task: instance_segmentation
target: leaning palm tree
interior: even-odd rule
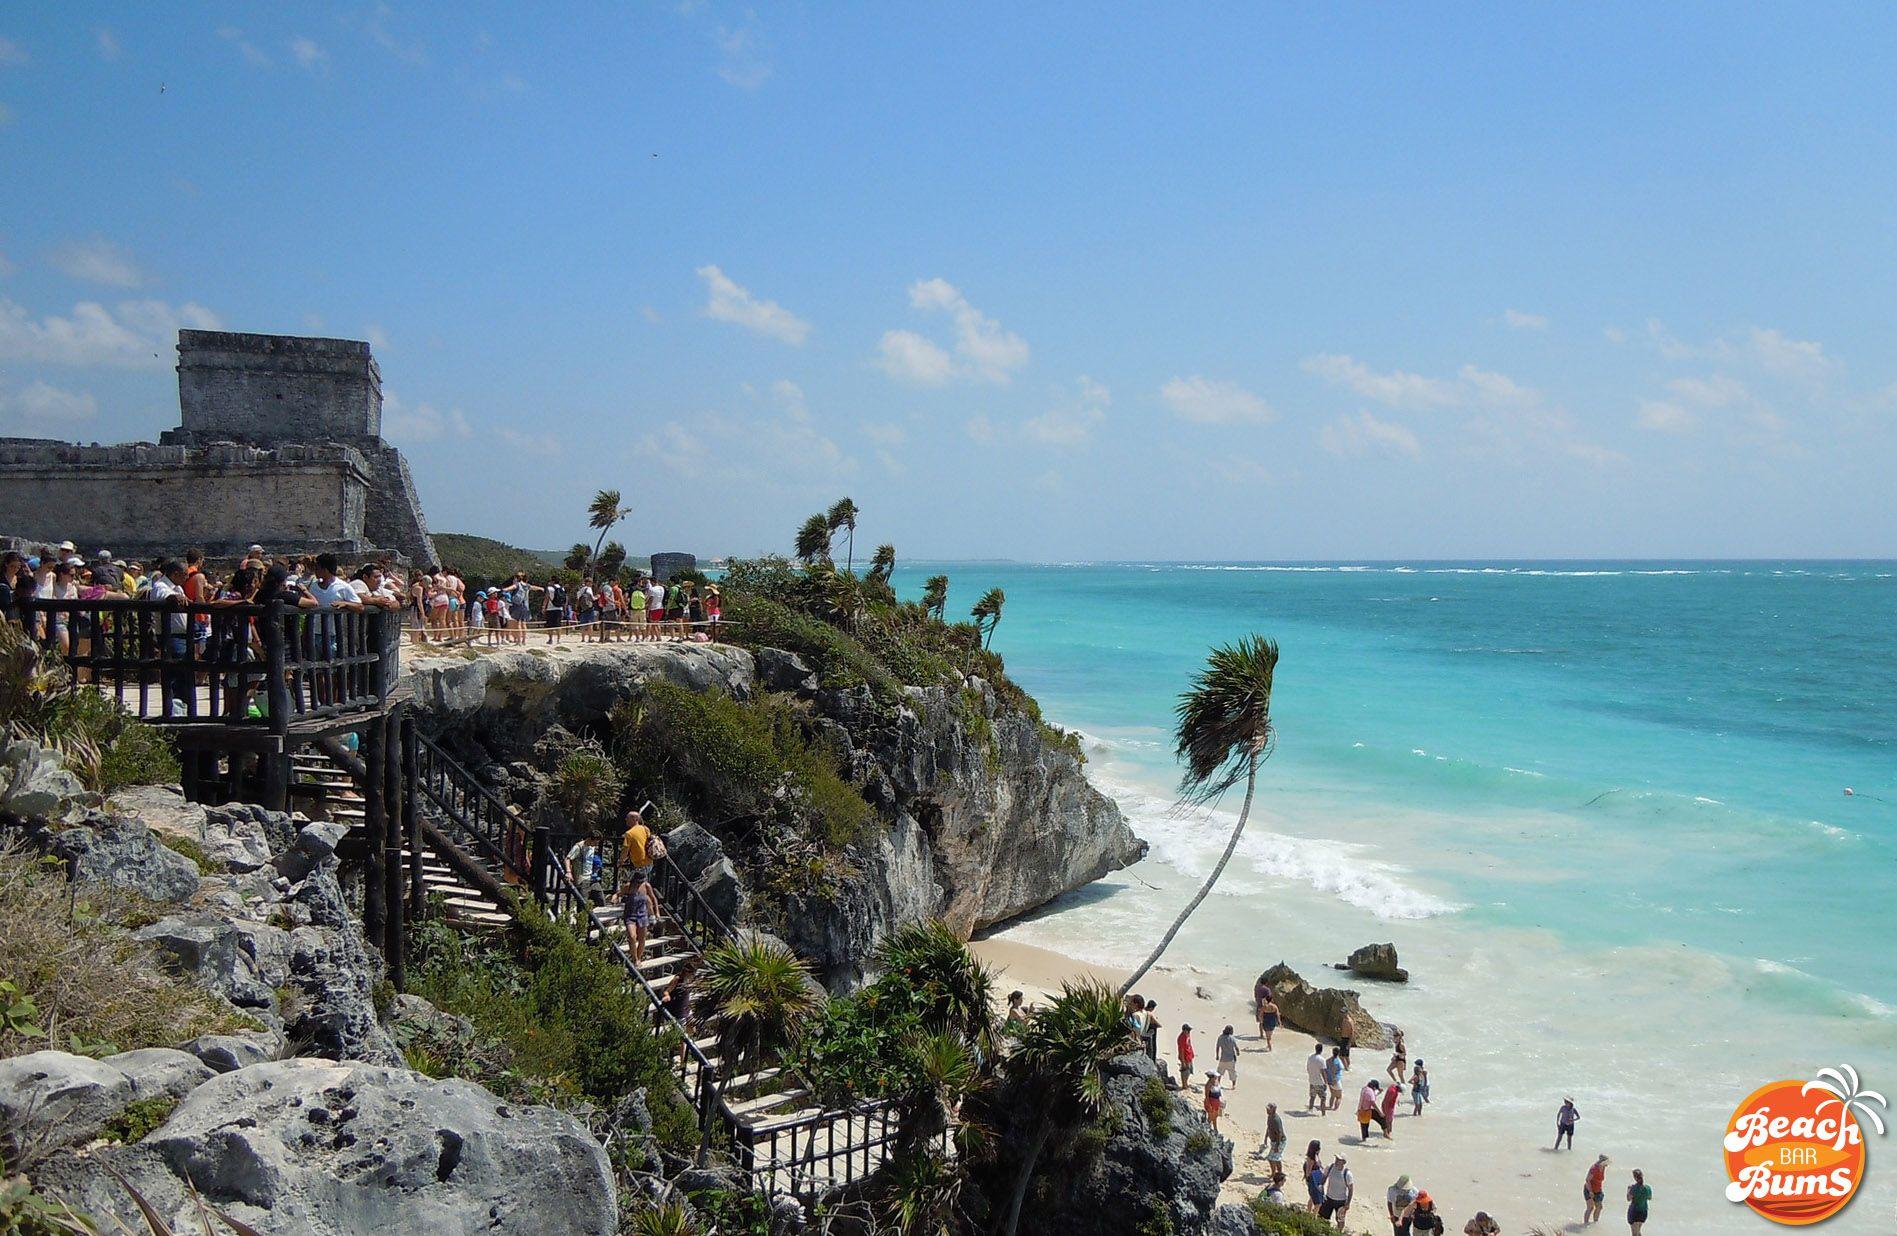
[[[1013,1236],[1018,1227],[1022,1205],[1037,1162],[1056,1129],[1076,1127],[1099,1112],[1106,1096],[1104,1066],[1113,1058],[1135,1048],[1119,997],[1104,984],[1093,979],[1064,985],[1060,996],[1028,1021],[1003,1068],[1023,1101],[1014,1110],[1034,1112],[1032,1129],[1016,1169],[1001,1228],[1005,1236]]]
[[[986,591],[971,610],[971,616],[976,619],[978,630],[985,627],[986,637],[980,645],[985,648],[991,644],[993,632],[1001,617],[1005,601],[1005,592],[997,587]]]
[[[766,1059],[780,1053],[791,1044],[803,1022],[819,1008],[820,998],[804,963],[782,944],[755,936],[741,936],[717,944],[705,953],[700,985],[709,1013],[720,1029],[722,1042],[735,1073],[740,1062],[747,1062],[753,1070],[763,1067]]]
[[[811,515],[801,526],[795,539],[795,556],[807,565],[829,559],[831,545],[831,530],[827,517],[821,513]]]
[[[829,530],[833,534],[840,530],[846,531],[848,535],[846,562],[846,570],[853,570],[853,540],[859,510],[853,500],[844,496],[831,506],[826,517]]]
[[[616,490],[599,490],[588,507],[589,527],[596,530],[598,534],[591,557],[597,559],[608,532],[631,512],[621,506],[621,493]]]
[[[896,551],[893,544],[884,543],[878,546],[873,557],[868,577],[887,584],[896,566]]]
[[[1276,739],[1270,716],[1271,691],[1280,649],[1270,638],[1251,634],[1232,645],[1215,648],[1176,707],[1176,752],[1186,765],[1181,780],[1181,800],[1202,805],[1217,799],[1240,780],[1246,782],[1244,801],[1223,853],[1195,896],[1182,909],[1151,954],[1118,990],[1122,997],[1158,961],[1193,912],[1210,893],[1233,854],[1246,825],[1253,800],[1258,766],[1269,755]]]
[[[943,573],[928,578],[925,582],[921,603],[925,614],[930,614],[938,621],[943,621],[949,585],[949,577]]]

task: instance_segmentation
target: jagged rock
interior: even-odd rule
[[[288,1035],[309,1053],[337,1060],[362,1061],[394,1066],[403,1064],[402,1052],[377,1017],[374,991],[383,978],[382,963],[365,945],[358,928],[315,926],[298,928],[289,933],[292,944],[291,975],[298,997],[284,1014]],[[334,889],[334,880],[325,873],[322,878]]]
[[[451,1039],[471,1039],[475,1033],[473,1023],[467,1018],[442,1011],[424,998],[410,993],[402,993],[395,998],[392,1016],[392,1028],[398,1033],[406,1027],[412,1027],[435,1037]]]
[[[110,816],[95,816],[85,823],[54,835],[51,852],[72,864],[79,882],[121,887],[160,903],[174,904],[185,901],[198,890],[200,874],[194,861],[163,846],[150,828],[141,821]]]
[[[1397,952],[1393,943],[1366,945],[1353,951],[1345,963],[1337,964],[1332,968],[1351,972],[1361,977],[1398,982],[1407,982],[1408,972],[1398,964]]]
[[[1232,1169],[1231,1144],[1212,1132],[1196,1105],[1168,1090],[1160,1101],[1167,1107],[1170,1128],[1162,1134],[1149,1117],[1150,1090],[1162,1080],[1159,1068],[1141,1051],[1112,1059],[1104,1068],[1105,1098],[1094,1129],[1105,1133],[1098,1153],[1085,1153],[1066,1163],[1044,1156],[1022,1225],[1023,1230],[1081,1232],[1106,1236],[1140,1236],[1153,1231],[1169,1231],[1178,1236],[1204,1236],[1213,1231],[1220,1186]],[[1024,1111],[1008,1134],[1010,1141],[1030,1135],[1038,1116]],[[1031,1213],[1037,1197],[1048,1210]]]
[[[225,1073],[278,1058],[284,1052],[286,1043],[283,1033],[277,1029],[226,1034],[203,1035],[184,1044],[182,1050],[197,1058],[215,1073]]]
[[[771,648],[762,648],[755,651],[757,679],[766,688],[773,691],[804,694],[815,693],[819,680],[814,670],[799,656],[786,650]]]
[[[69,812],[75,803],[84,801],[89,797],[78,779],[66,769],[58,752],[27,739],[8,739],[0,742],[0,816],[23,820],[44,820],[58,818]]]
[[[99,1217],[110,1216],[143,1230],[132,1200],[105,1169],[108,1163],[125,1176],[177,1230],[196,1230],[196,1207],[184,1188],[187,1176],[210,1203],[268,1236],[355,1236],[367,1232],[490,1233],[500,1236],[611,1236],[616,1221],[613,1181],[604,1153],[575,1119],[551,1108],[508,1105],[477,1085],[459,1079],[433,1080],[405,1070],[304,1059],[258,1064],[211,1079],[187,1096],[164,1124],[139,1144],[56,1155],[37,1174],[39,1188]]]
[[[1260,1229],[1250,1206],[1243,1204],[1224,1204],[1216,1209],[1207,1230],[1207,1236],[1259,1236]]]
[[[291,848],[274,858],[274,866],[278,872],[293,881],[303,880],[325,862],[334,857],[337,848],[349,833],[347,825],[340,822],[318,822],[304,825]]]
[[[275,1001],[271,986],[263,981],[251,956],[244,946],[246,936],[228,919],[208,912],[169,916],[133,932],[134,938],[154,944],[168,968],[193,980],[245,1010],[274,1009]]]
[[[1263,974],[1264,981],[1271,986],[1285,1024],[1304,1033],[1335,1039],[1347,1027],[1354,1046],[1376,1048],[1388,1047],[1391,1042],[1383,1024],[1362,1008],[1357,991],[1347,989],[1327,989],[1314,987],[1281,961]]]
[[[727,857],[722,843],[715,836],[695,823],[688,822],[664,834],[668,855],[711,910],[727,924],[736,924],[744,917],[747,901],[746,892],[736,867]]]
[[[0,1139],[12,1161],[59,1146],[79,1143],[94,1138],[108,1122],[135,1101],[162,1096],[180,1097],[213,1076],[210,1069],[185,1052],[154,1047],[97,1060],[51,1049],[0,1060]]]

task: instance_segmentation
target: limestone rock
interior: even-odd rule
[[[1384,1025],[1362,1008],[1355,990],[1318,988],[1309,983],[1282,961],[1265,972],[1263,979],[1271,986],[1285,1024],[1296,1030],[1326,1038],[1335,1038],[1347,1029],[1355,1047],[1385,1048],[1392,1043]]]
[[[244,1031],[234,1034],[213,1034],[203,1035],[184,1044],[182,1050],[195,1057],[215,1073],[224,1073],[275,1059],[285,1051],[286,1040],[282,1032],[274,1030]]]
[[[241,1008],[253,1010],[274,1008],[275,1000],[271,987],[262,981],[252,956],[243,948],[244,935],[227,918],[211,913],[172,915],[134,931],[134,938],[153,944],[170,970],[192,979]]]
[[[0,740],[0,816],[24,820],[43,820],[57,818],[67,813],[75,803],[84,801],[89,797],[78,779],[66,769],[58,752],[27,739]]]
[[[194,861],[164,846],[148,825],[136,819],[95,815],[83,824],[60,832],[53,838],[51,852],[72,864],[79,882],[121,887],[157,902],[173,904],[185,901],[198,890],[200,874]]]
[[[1408,972],[1398,964],[1397,952],[1393,943],[1367,944],[1353,951],[1345,962],[1333,968],[1351,972],[1361,977],[1396,982],[1407,982]]]
[[[303,826],[291,847],[275,858],[274,865],[278,872],[293,881],[303,880],[323,863],[334,857],[337,848],[349,832],[347,825],[340,822],[317,822]]]
[[[756,650],[755,655],[758,681],[766,688],[773,691],[803,694],[814,693],[818,686],[818,679],[814,670],[798,655],[781,649],[763,648]]]
[[[107,1163],[124,1174],[170,1224],[182,1231],[195,1230],[195,1209],[183,1186],[187,1175],[210,1203],[268,1236],[353,1236],[371,1232],[461,1234],[610,1236],[616,1221],[613,1181],[604,1153],[574,1118],[550,1108],[508,1105],[477,1085],[458,1079],[438,1081],[401,1069],[300,1059],[258,1064],[216,1077],[189,1094],[162,1126],[137,1145],[55,1156],[38,1173],[39,1188],[97,1216],[112,1216],[142,1231],[133,1203],[105,1169]]]
[[[695,823],[688,822],[663,835],[668,855],[712,911],[729,926],[742,921],[748,900],[742,881],[734,864],[727,857],[722,843],[711,833]]]
[[[144,1049],[99,1060],[59,1051],[41,1051],[0,1060],[0,1138],[11,1161],[58,1146],[75,1144],[93,1139],[110,1120],[135,1101],[162,1096],[181,1097],[212,1076],[211,1070],[187,1053],[169,1049]]]

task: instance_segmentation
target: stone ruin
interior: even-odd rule
[[[87,556],[102,547],[121,557],[148,560],[198,545],[213,558],[238,558],[253,541],[276,553],[333,552],[350,562],[387,552],[419,566],[439,563],[406,461],[399,450],[381,439],[381,375],[367,342],[188,329],[178,332],[180,422],[155,444],[79,445],[44,439],[0,438],[0,530],[37,544],[72,539]]]

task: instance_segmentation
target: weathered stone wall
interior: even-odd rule
[[[52,543],[71,538],[88,554],[103,547],[121,556],[152,557],[198,545],[214,556],[235,556],[253,541],[280,548],[362,555],[371,545],[364,532],[370,477],[362,454],[344,445],[300,445],[267,450],[231,444],[196,447],[151,445],[81,446],[45,440],[0,439],[0,526],[15,536]]]
[[[380,373],[366,341],[193,330],[180,330],[178,367],[182,431],[198,438],[268,444],[379,436],[381,427]]]

